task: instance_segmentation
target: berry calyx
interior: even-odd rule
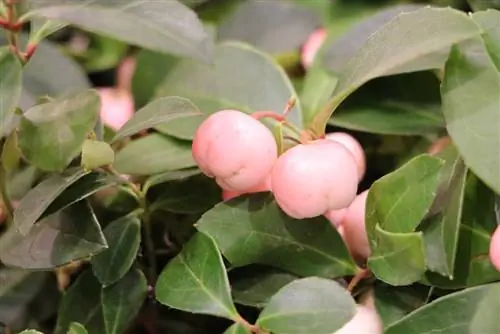
[[[500,226],[498,226],[494,232],[491,239],[490,243],[489,254],[490,260],[494,267],[499,271],[500,271]]]
[[[344,239],[352,255],[357,258],[364,260],[370,256],[371,252],[367,235],[365,222],[366,202],[368,194],[368,189],[357,196],[347,209],[342,223]]]
[[[366,157],[363,148],[359,142],[355,138],[349,134],[342,132],[333,132],[335,133],[330,133],[326,135],[326,139],[332,140],[340,143],[344,145],[351,153],[353,155],[357,165],[358,176],[358,180],[361,181],[366,171]]]
[[[192,146],[192,155],[200,170],[206,175],[214,178],[219,186],[225,190],[234,191],[245,191],[264,182],[270,173],[278,157],[278,151],[276,142],[270,130],[263,124],[249,115],[236,110],[221,110],[208,117],[196,131]]]
[[[324,139],[320,139],[293,147],[280,156],[272,170],[271,177],[272,190],[278,204],[285,213],[291,217],[297,219],[310,218],[325,214],[329,210],[337,210],[347,207],[354,199],[356,195],[358,179],[356,163],[352,155],[345,146],[337,142]]]

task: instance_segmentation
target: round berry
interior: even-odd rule
[[[491,239],[490,244],[489,252],[490,260],[494,267],[499,271],[500,271],[500,225],[499,225],[494,232]]]
[[[368,189],[357,196],[350,206],[347,209],[342,224],[344,235],[344,239],[351,253],[356,257],[361,259],[365,259],[369,257],[371,253],[371,251],[366,231],[365,220],[366,202],[368,194]]]
[[[366,171],[366,157],[363,149],[360,143],[352,136],[346,133],[342,132],[335,132],[326,135],[326,139],[332,140],[340,143],[344,145],[353,155],[357,164],[358,180],[361,181]]]

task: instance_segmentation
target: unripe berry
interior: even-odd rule
[[[500,225],[499,225],[494,232],[491,239],[489,252],[490,260],[494,267],[499,271],[500,271]]]
[[[350,206],[348,207],[342,224],[344,235],[344,239],[352,254],[352,255],[361,259],[365,259],[370,256],[371,252],[367,235],[365,222],[366,202],[368,194],[368,189],[357,196]]]
[[[259,121],[246,114],[236,110],[223,110],[213,114],[206,119],[197,130],[192,145],[192,153],[194,159],[203,173],[210,177],[214,177],[219,186],[225,190],[236,191],[245,191],[264,182],[269,175],[277,159],[278,151],[276,142],[270,130]]]
[[[270,191],[271,189],[271,181],[269,177],[264,181],[264,182],[260,184],[245,191],[233,191],[225,190],[223,189],[222,193],[222,197],[223,201],[226,201],[244,194],[245,194]]]
[[[383,325],[380,317],[375,308],[370,307],[362,305],[357,305],[356,313],[354,317],[340,329],[332,334],[383,334]]]
[[[134,103],[130,92],[108,87],[98,89],[101,99],[101,106],[100,115],[103,123],[116,131],[120,129],[134,114]]]
[[[319,28],[312,33],[308,38],[304,44],[301,51],[301,62],[304,68],[309,68],[312,64],[316,55],[324,42],[327,36],[327,30],[324,28]]]
[[[271,176],[272,191],[278,204],[285,213],[296,219],[310,218],[325,214],[328,210],[337,210],[347,207],[356,197],[358,179],[356,163],[352,155],[343,145],[333,141],[322,139],[305,144],[298,145],[285,152],[277,161],[272,171]]]
[[[326,135],[326,139],[332,140],[340,143],[344,145],[353,155],[355,159],[357,166],[358,176],[358,180],[361,181],[366,171],[366,159],[365,154],[363,148],[359,142],[352,136],[346,133],[342,132],[333,132],[335,133],[330,133]]]

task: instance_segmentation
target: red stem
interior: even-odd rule
[[[270,111],[259,111],[251,114],[252,117],[258,120],[268,117],[268,118],[272,118],[280,122],[286,121],[285,120],[285,116],[283,115],[277,114],[276,112]]]

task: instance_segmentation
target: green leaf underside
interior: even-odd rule
[[[21,97],[22,81],[22,66],[16,57],[10,53],[8,47],[2,47],[0,50],[0,97],[1,95],[0,104],[0,138],[8,134],[11,129],[14,118],[14,112]]]

